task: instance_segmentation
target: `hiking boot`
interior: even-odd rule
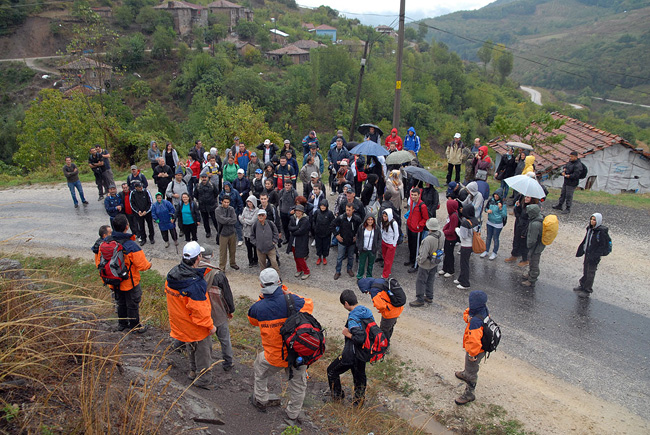
[[[211,233],[207,233],[206,236],[206,238],[210,239],[212,237]]]
[[[321,263],[321,258],[319,258],[321,257],[317,258],[316,263],[316,265],[320,265]]]
[[[522,282],[521,285],[527,287],[535,287],[535,283],[528,280],[526,280]]]
[[[323,258],[322,263],[323,265],[327,265],[328,264],[327,259],[328,258]]]
[[[414,307],[421,307],[425,305],[424,301],[416,300],[409,303],[409,306]]]
[[[78,204],[74,204],[74,208],[79,208],[79,205]]]
[[[233,364],[227,365],[224,364],[222,367],[225,372],[228,372],[232,370],[234,366]]]
[[[456,371],[455,373],[455,377],[465,382],[469,385],[472,383],[465,377],[464,372],[465,371]]]
[[[341,276],[341,273],[337,272],[338,273],[335,273],[333,278],[334,280],[338,280]]]
[[[464,405],[471,402],[475,400],[475,395],[472,393],[466,391],[464,394],[454,400],[457,405]]]
[[[558,210],[562,210],[563,208],[563,206],[559,204],[558,205],[552,206],[552,209]]]
[[[266,405],[263,404],[255,399],[254,395],[251,395],[250,398],[250,402],[259,412],[263,412],[263,413],[267,412],[267,408]]]
[[[525,260],[527,261],[522,261],[517,264],[520,267],[524,267],[529,265],[529,261]]]
[[[189,370],[187,377],[189,378],[187,379],[194,380],[196,377],[196,372],[192,370],[190,372]]]
[[[354,272],[350,269],[348,270],[347,271],[347,272],[350,277],[354,277],[355,276]]]
[[[504,261],[507,263],[515,262],[518,258],[519,257],[512,256],[507,258]]]
[[[418,271],[418,268],[414,267],[410,267],[407,272],[410,273],[414,273]]]
[[[425,297],[424,299],[425,303],[430,304],[434,301],[433,300],[432,298]]]
[[[568,209],[566,209],[562,211],[561,214],[570,214],[570,210]]]
[[[231,265],[230,267],[235,270],[239,270],[240,268],[239,266],[235,264],[236,265]]]
[[[591,293],[583,290],[578,290],[580,291],[576,291],[577,296],[581,298],[589,298]]]

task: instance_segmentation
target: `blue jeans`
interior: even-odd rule
[[[500,188],[503,189],[503,198],[507,198],[509,190],[509,186],[506,182],[502,180],[501,183]]]
[[[239,241],[243,241],[243,227],[241,223],[238,218],[238,220],[235,224],[235,228],[238,242]]]
[[[503,228],[496,228],[488,224],[486,225],[487,229],[486,252],[489,252],[492,239],[494,242],[494,253],[497,254],[499,247],[499,240],[500,234]]]
[[[81,182],[82,181],[78,180],[75,182],[69,182],[67,183],[74,203],[77,206],[78,202],[76,195],[75,188],[79,191],[79,194],[82,202],[86,202]]]
[[[336,273],[340,273],[342,268],[342,264],[345,257],[347,257],[347,270],[352,270],[354,265],[354,255],[355,245],[353,244],[349,246],[345,246],[339,242],[338,247],[338,251],[336,269]]]

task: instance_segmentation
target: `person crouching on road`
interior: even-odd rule
[[[266,412],[268,406],[280,406],[280,400],[278,396],[268,394],[268,378],[283,370],[288,374],[289,370],[286,355],[282,350],[283,345],[280,330],[289,316],[288,309],[285,299],[285,293],[292,298],[297,311],[309,313],[313,313],[313,303],[311,299],[299,296],[288,291],[282,284],[276,269],[268,268],[262,271],[259,276],[261,288],[260,299],[251,306],[248,312],[248,319],[251,325],[259,327],[264,351],[258,354],[254,364],[254,392],[250,399],[253,406],[261,412]],[[302,407],[306,390],[306,365],[301,365],[292,369],[294,375],[288,382],[288,390],[290,398],[286,410],[286,416],[293,421],[298,420]]]
[[[212,377],[209,371],[212,364],[211,358],[212,336],[216,331],[211,315],[211,305],[207,295],[208,286],[204,278],[207,269],[200,267],[201,255],[204,250],[195,240],[184,245],[181,264],[173,267],[167,275],[165,286],[168,313],[171,329],[170,333],[171,337],[186,344],[189,357],[190,369],[188,377],[193,380],[193,386],[209,390],[213,388]]]
[[[425,302],[429,304],[433,302],[433,289],[438,266],[441,259],[439,258],[443,253],[445,238],[440,229],[439,221],[435,218],[431,218],[427,220],[426,226],[429,232],[421,243],[418,253],[418,273],[416,281],[416,300],[408,304],[412,307],[419,307],[423,306]]]
[[[391,304],[390,298],[386,290],[388,289],[387,280],[382,278],[371,278],[369,277],[358,280],[357,284],[361,292],[370,294],[374,305],[382,316],[381,320],[380,327],[387,339],[390,341],[397,320],[403,311],[404,306],[396,307]]]
[[[459,379],[463,380],[467,385],[464,393],[454,401],[458,405],[463,405],[475,400],[474,392],[478,378],[479,364],[485,355],[481,341],[483,334],[483,320],[490,314],[486,305],[488,297],[486,293],[482,291],[472,291],[469,295],[469,306],[464,312],[463,316],[464,320],[467,324],[465,330],[463,338],[463,347],[466,351],[465,358],[465,367],[463,371],[455,372],[455,376]]]
[[[587,298],[593,291],[593,284],[598,265],[602,256],[609,254],[611,241],[607,227],[602,225],[602,215],[599,213],[594,213],[590,218],[590,222],[587,228],[585,237],[580,245],[576,254],[576,258],[584,255],[583,275],[579,282],[579,286],[573,289],[579,297]]]

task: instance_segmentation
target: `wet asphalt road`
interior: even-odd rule
[[[561,233],[557,241],[542,254],[542,274],[536,288],[532,290],[520,286],[522,269],[515,265],[503,263],[511,247],[512,222],[508,224],[502,235],[499,256],[494,262],[472,255],[471,288],[488,292],[490,310],[502,328],[504,338],[499,349],[603,398],[621,405],[646,419],[650,418],[648,410],[650,377],[648,352],[650,348],[650,288],[642,273],[629,274],[604,267],[614,254],[604,259],[596,279],[595,294],[588,300],[580,299],[571,291],[580,276],[582,262],[574,257],[575,249],[584,234],[584,224],[592,211],[600,211],[607,216],[617,215],[610,223],[617,253],[627,244],[647,242],[650,219],[647,213],[630,210],[616,210],[601,206],[597,209],[577,203],[570,217],[561,216]],[[53,255],[79,250],[88,252],[97,236],[97,227],[109,222],[92,184],[83,186],[91,205],[74,209],[66,186],[29,188],[0,191],[0,245],[6,253],[18,245],[28,249],[32,245],[51,250]],[[467,291],[457,290],[449,278],[437,277],[435,287],[434,305],[417,309],[407,307],[405,314],[457,331],[459,340],[463,332],[462,312],[467,305]],[[332,277],[336,255],[332,251],[329,266],[314,266],[315,257],[307,260],[313,274],[305,284],[336,292],[345,287],[355,288],[355,280],[345,275],[333,285]],[[399,246],[393,272],[405,289],[411,301],[414,297],[415,274],[407,274],[401,263],[407,258],[407,246]],[[155,245],[146,244],[146,256],[170,259],[178,258],[173,247],[165,249],[158,231]],[[288,285],[295,282],[293,260],[282,252],[282,273]],[[258,268],[247,269],[243,245],[236,254],[243,273],[258,273]],[[642,262],[650,268],[647,254],[629,261]],[[204,231],[199,228],[199,242],[205,243]],[[618,239],[614,236],[616,229],[625,235]],[[375,266],[374,276],[379,276],[381,267]],[[500,358],[503,353],[497,352],[491,358]],[[445,212],[440,212],[440,219],[444,222]]]

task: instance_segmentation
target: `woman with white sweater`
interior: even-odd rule
[[[393,218],[393,211],[391,208],[387,208],[382,212],[381,221],[381,234],[382,240],[381,247],[382,257],[384,262],[382,274],[382,278],[386,279],[390,276],[399,237],[399,228],[397,223]]]

